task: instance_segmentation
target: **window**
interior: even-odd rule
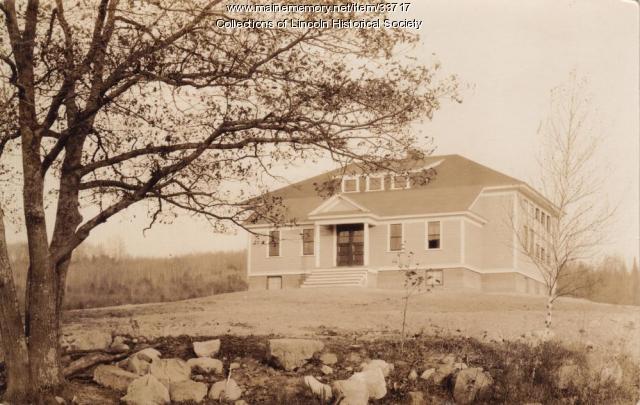
[[[406,189],[410,187],[409,177],[408,176],[400,175],[394,175],[392,178],[392,183],[391,188],[394,189]]]
[[[546,261],[546,257],[547,257],[545,250],[545,248],[543,247],[539,248],[541,249],[541,255],[540,260],[545,261]]]
[[[280,276],[268,276],[267,279],[267,290],[277,290],[282,289],[282,277]]]
[[[432,287],[436,287],[444,285],[443,284],[443,271],[441,270],[428,270],[426,274],[426,278],[425,282],[428,286]]]
[[[534,230],[531,228],[529,228],[529,247],[528,252],[531,254],[535,253],[534,252],[534,238],[535,240]]]
[[[303,229],[302,234],[302,243],[303,255],[307,256],[308,255],[314,255],[314,232],[315,234],[313,227],[308,229]]]
[[[347,177],[342,179],[342,192],[346,193],[353,192],[358,192],[359,190],[359,178],[357,177]]]
[[[269,234],[269,242],[268,255],[271,257],[280,256],[280,231],[275,230],[277,231],[270,231]]]
[[[402,224],[389,224],[389,251],[401,251],[403,248],[402,244],[403,244],[402,238],[403,236],[403,228]]]
[[[540,211],[537,207],[535,210],[535,217],[536,221],[540,222]]]
[[[427,249],[439,249],[441,246],[441,223],[438,221],[430,221],[427,226],[428,232],[428,236]]]
[[[525,251],[529,252],[529,230],[528,226],[525,225],[524,228],[524,238],[523,243]]]
[[[550,232],[551,230],[551,218],[548,214],[546,217],[546,228],[547,232]]]
[[[369,176],[368,178],[367,176],[366,189],[368,191],[379,191],[384,190],[384,177],[380,176]]]

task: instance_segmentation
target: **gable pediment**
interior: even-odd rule
[[[365,213],[369,213],[370,211],[361,205],[355,202],[349,198],[343,195],[335,195],[321,204],[308,214],[310,216],[329,215],[339,213],[343,214],[347,213],[352,214]]]

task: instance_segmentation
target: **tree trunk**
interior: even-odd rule
[[[0,343],[4,352],[5,362],[7,373],[7,387],[4,397],[6,403],[16,404],[29,403],[28,399],[31,385],[27,344],[24,332],[24,326],[20,312],[15,286],[7,249],[2,208],[0,206]]]
[[[551,330],[552,318],[553,302],[553,298],[550,294],[547,299],[546,310],[547,310],[545,322],[545,326],[547,330]]]

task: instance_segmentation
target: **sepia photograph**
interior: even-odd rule
[[[354,2],[327,0],[0,0],[0,405],[163,405],[167,404],[300,405],[488,405],[640,405],[640,6],[631,0],[422,0]]]

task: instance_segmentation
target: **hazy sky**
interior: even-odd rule
[[[605,138],[602,151],[609,166],[608,197],[619,206],[609,250],[627,257],[639,256],[639,176],[639,77],[638,5],[631,1],[603,0],[562,1],[558,0],[465,0],[414,0],[409,18],[421,18],[424,22],[421,29],[422,43],[417,52],[426,62],[438,58],[446,73],[454,73],[470,87],[463,92],[463,104],[446,103],[431,121],[415,128],[434,138],[438,154],[457,153],[515,177],[534,182],[536,172],[537,130],[548,109],[550,89],[567,81],[572,70],[588,79],[594,107],[597,111],[597,124]],[[143,236],[142,230],[146,224],[142,209],[115,218],[94,233],[89,242],[111,244],[120,234],[130,254],[139,255],[160,255],[245,247],[245,235],[215,235],[204,221],[186,217],[171,225],[157,225]],[[327,168],[297,169],[295,181]]]

